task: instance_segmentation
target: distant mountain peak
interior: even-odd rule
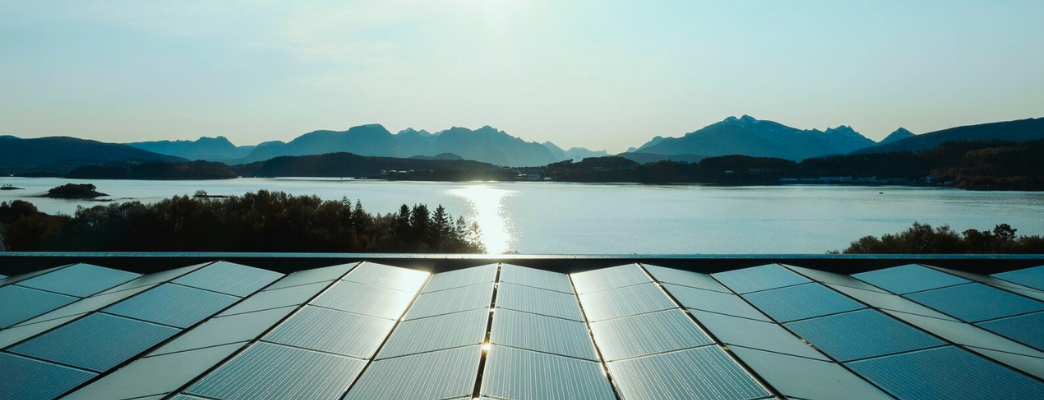
[[[893,142],[915,136],[912,132],[902,127],[900,127],[895,131],[890,134],[878,143],[880,144],[884,144]]]

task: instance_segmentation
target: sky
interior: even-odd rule
[[[658,136],[680,136],[732,115],[746,114],[803,129],[849,126],[877,141],[901,126],[918,133],[971,124],[1044,116],[1044,0],[801,0],[785,1],[721,0],[440,0],[224,1],[0,0],[0,133],[22,137],[71,136],[114,142],[193,138],[224,135],[238,145],[289,139],[317,129],[343,130],[356,125],[380,123],[393,132],[409,127],[436,131],[455,126],[474,128],[490,125],[527,140],[619,152]]]

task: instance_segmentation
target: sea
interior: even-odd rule
[[[642,255],[659,254],[818,254],[841,249],[863,236],[894,233],[908,228],[915,222],[949,226],[955,230],[990,229],[1003,222],[1012,225],[1020,234],[1044,235],[1044,192],[981,192],[942,188],[809,185],[734,187],[687,185],[593,184],[550,182],[413,182],[370,180],[295,178],[245,178],[211,181],[74,180],[58,178],[0,178],[0,182],[24,189],[0,191],[0,202],[22,199],[34,203],[42,212],[72,214],[79,208],[126,201],[153,202],[176,195],[191,195],[202,189],[210,195],[238,195],[263,189],[332,200],[359,200],[369,212],[392,213],[404,204],[444,205],[449,213],[479,223],[482,241],[489,253]],[[48,189],[67,183],[92,183],[109,196],[93,200],[70,200],[43,198]]]

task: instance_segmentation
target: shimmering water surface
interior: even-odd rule
[[[914,221],[936,225],[947,224],[959,231],[970,228],[989,229],[999,223],[1009,223],[1023,234],[1044,235],[1044,193],[1016,192],[974,192],[946,189],[889,187],[791,186],[755,187],[656,186],[621,184],[579,184],[548,182],[462,183],[300,179],[242,179],[219,181],[153,181],[99,180],[91,181],[112,200],[150,202],[176,195],[188,195],[202,189],[213,195],[237,195],[261,189],[276,190],[296,194],[314,194],[323,199],[360,199],[369,212],[394,213],[401,204],[444,205],[449,212],[479,223],[484,243],[491,254],[514,250],[524,254],[633,254],[765,253],[818,253],[843,248],[858,237],[896,232],[908,228]],[[27,199],[47,213],[74,213],[77,207],[104,204],[90,201],[39,198],[47,189],[77,180],[51,178],[1,178],[0,184],[11,184],[26,190],[0,191],[0,201]]]

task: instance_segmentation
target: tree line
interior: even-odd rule
[[[395,214],[376,214],[367,212],[361,202],[321,200],[316,196],[296,196],[285,193],[262,190],[255,193],[221,198],[178,196],[151,204],[130,202],[79,208],[72,216],[41,213],[31,203],[19,200],[0,204],[0,229],[10,251],[134,251],[253,252],[388,252],[481,253],[486,252],[479,239],[479,226],[460,217],[455,219],[440,205],[432,212],[426,205],[404,206]]]
[[[832,254],[1036,254],[1044,254],[1044,237],[1036,236],[1016,235],[1017,230],[1006,223],[997,225],[991,230],[983,230],[969,229],[959,233],[947,226],[933,227],[928,224],[914,223],[908,230],[893,234],[886,234],[880,237],[866,236],[855,241],[847,248],[842,251],[833,251]]]

